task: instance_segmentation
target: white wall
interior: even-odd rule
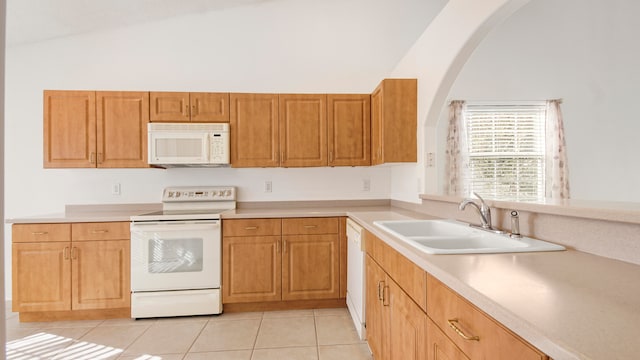
[[[426,160],[426,153],[436,153],[436,127],[439,114],[445,103],[446,96],[458,73],[471,53],[492,28],[530,0],[450,0],[412,47],[397,65],[392,73],[393,77],[418,77],[418,163],[395,167],[392,172],[392,199],[419,203],[418,193],[432,193],[436,191],[438,178],[435,166]]]
[[[638,138],[640,127],[636,106],[640,87],[640,72],[636,69],[640,61],[640,48],[637,37],[640,32],[640,23],[636,20],[640,11],[640,3],[632,0],[535,0],[526,5],[486,37],[470,58],[460,73],[449,94],[449,99],[478,100],[542,100],[562,97],[572,198],[578,199],[640,202],[640,168]],[[444,111],[441,117],[437,136],[440,174],[444,172],[444,152],[448,112]]]
[[[400,2],[356,0],[341,1],[281,0],[215,12],[185,16],[147,24],[7,48],[6,71],[6,218],[19,217],[63,211],[65,204],[130,203],[159,202],[162,188],[171,185],[238,185],[240,201],[356,199],[390,198],[390,167],[283,169],[42,169],[42,90],[47,89],[161,90],[170,91],[307,92],[370,93],[381,79],[388,76],[393,67],[424,30],[445,1],[404,0]],[[112,196],[110,190],[113,183],[121,183],[122,195]],[[263,193],[264,180],[273,181],[273,193]],[[362,191],[362,179],[371,180],[371,191]],[[10,266],[4,271],[10,298]]]

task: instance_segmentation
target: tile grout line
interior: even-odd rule
[[[252,345],[250,360],[253,359],[255,351],[255,347],[257,343],[257,340],[261,330],[264,319],[265,312],[262,312],[260,320],[260,323],[258,328],[253,342],[253,347]]]
[[[314,317],[314,326],[316,341],[316,349],[317,359],[320,360],[320,356],[319,345],[320,347],[318,335],[317,316],[315,309],[314,308],[313,315],[314,313],[313,319]]]
[[[211,320],[211,317],[209,317],[202,327],[198,333],[193,339],[193,340],[185,352],[183,353],[181,358],[182,360],[186,358],[186,357],[189,353],[195,343],[201,335],[205,328],[207,327]]]

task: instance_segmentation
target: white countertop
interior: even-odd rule
[[[431,218],[427,215],[394,207],[382,206],[366,206],[243,208],[227,211],[222,214],[222,219],[245,218],[339,216],[348,216],[501,323],[554,359],[640,359],[640,266],[572,250],[557,252],[501,254],[455,255],[430,255],[422,253],[372,224],[378,220],[398,220],[414,218]],[[6,220],[11,223],[83,222],[106,221],[129,221],[129,216],[145,212],[157,204],[149,204],[144,209],[124,208],[103,208],[99,211],[82,210],[69,213]]]
[[[640,270],[640,266],[572,250],[556,252],[461,255],[429,255],[418,251],[373,225],[373,221],[408,218],[393,211],[351,212],[347,214],[358,223],[517,334],[554,359],[640,359]]]

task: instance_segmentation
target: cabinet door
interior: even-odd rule
[[[387,341],[385,335],[388,328],[388,324],[385,305],[383,300],[385,290],[386,274],[371,257],[367,255],[365,260],[366,272],[366,283],[365,292],[366,310],[365,314],[366,320],[367,341],[375,359],[380,360],[390,359],[387,354],[388,348]]]
[[[190,93],[191,115],[191,122],[229,122],[229,93]]]
[[[121,168],[148,167],[147,158],[147,125],[149,121],[149,92],[97,92],[97,137],[98,167]]]
[[[58,311],[71,309],[71,277],[70,242],[44,242],[40,243],[12,243],[12,279],[13,301],[13,311],[19,312],[38,311]]]
[[[223,303],[257,302],[264,301],[281,301],[281,269],[280,236],[255,236],[253,237],[223,237],[223,278],[222,282],[223,298]]]
[[[371,96],[372,106],[371,118],[372,122],[372,164],[378,164],[392,162],[417,162],[417,79],[384,79]]]
[[[277,167],[280,163],[279,157],[278,112],[278,95],[264,94],[230,94],[230,124],[231,146],[231,167]]]
[[[394,281],[388,281],[390,301],[389,314],[389,326],[388,330],[390,359],[417,360],[426,360],[426,324],[427,316]]]
[[[190,94],[187,92],[150,92],[150,122],[190,122]]]
[[[326,106],[326,95],[280,94],[279,99],[280,103],[279,110],[281,166],[288,167],[327,166],[327,129]]]
[[[370,129],[371,120],[370,115],[370,95],[348,94],[342,94],[338,95],[327,95],[328,145],[329,155],[328,166],[371,166]]]
[[[448,339],[434,323],[429,319],[427,319],[427,344],[426,348],[427,354],[427,360],[470,360],[452,341]]]
[[[340,298],[339,287],[339,240],[337,234],[330,234],[326,235],[293,235],[283,236],[282,300],[333,299]]]
[[[73,242],[71,251],[72,265],[72,310],[124,308],[130,307],[130,240],[116,240],[114,241],[89,241]]]
[[[96,167],[96,130],[95,91],[52,91],[46,90],[44,96],[44,168],[71,168]]]
[[[382,87],[380,86],[371,94],[371,159],[372,165],[378,165],[384,163],[383,152],[383,137],[382,120],[383,110]]]

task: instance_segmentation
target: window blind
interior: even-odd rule
[[[468,103],[465,112],[469,161],[467,177],[471,189],[492,199],[522,201],[543,200],[545,193],[545,117],[546,107],[544,103],[517,105],[493,105]]]

